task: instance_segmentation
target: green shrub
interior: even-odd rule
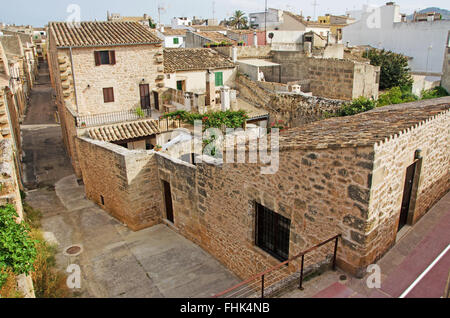
[[[405,87],[394,87],[389,90],[385,93],[380,95],[378,100],[377,103],[377,107],[382,107],[382,106],[398,104],[416,101],[420,98],[411,93],[411,87],[407,86],[403,86]]]
[[[389,51],[373,49],[371,49],[364,53],[363,57],[370,59],[371,64],[376,66],[380,66],[381,71],[380,76],[380,90],[388,89],[393,87],[410,86],[414,83],[409,72],[408,59],[406,56]]]
[[[337,113],[337,116],[349,116],[368,111],[375,108],[376,107],[376,103],[374,100],[363,97],[354,100],[350,103],[343,106],[341,108]]]
[[[10,204],[0,208],[0,287],[5,283],[8,277],[8,270],[16,275],[24,274],[28,274],[33,270],[33,266],[37,253],[35,246],[37,242],[30,237],[30,227],[24,222],[17,223],[18,217],[15,207]]]
[[[203,129],[205,130],[209,128],[217,128],[221,129],[224,125],[227,128],[238,128],[243,127],[248,117],[245,111],[239,110],[241,111],[223,111],[211,112],[204,114],[192,113],[184,111],[177,111],[163,115],[163,118],[167,118],[178,119],[189,124],[194,125],[195,121],[203,121]]]
[[[438,98],[442,97],[449,96],[449,95],[445,88],[444,88],[440,86],[429,90],[426,90],[422,91],[421,95],[423,100],[430,99]]]

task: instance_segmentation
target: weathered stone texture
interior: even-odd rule
[[[274,52],[272,61],[281,65],[281,83],[293,82],[301,80],[310,80],[310,87],[313,95],[333,99],[351,100],[358,97],[362,96],[370,98],[377,98],[378,94],[379,84],[377,78],[380,68],[372,65],[349,60],[325,59],[308,57],[299,52]],[[268,81],[276,82],[280,80],[279,68],[273,68],[265,74]]]
[[[410,224],[415,224],[450,188],[450,150],[448,125],[450,117],[449,110],[400,133],[385,141],[375,145],[375,153],[373,177],[371,187],[369,213],[368,221],[372,227],[367,232],[367,236],[371,239],[367,241],[368,259],[378,259],[395,241],[400,214],[407,168],[414,163],[416,150],[421,150],[422,160],[417,161],[416,180],[413,187],[412,201],[408,219]]]
[[[82,138],[77,138],[78,147],[83,156],[80,156],[80,163],[87,197],[95,202],[133,230],[139,230],[159,223],[161,219],[160,211],[161,207],[161,191],[158,185],[156,161],[153,155],[145,151],[130,151],[121,147],[103,142],[87,141]],[[100,202],[103,195],[104,205]]]
[[[313,97],[288,93],[275,92],[267,89],[267,83],[260,84],[250,80],[244,76],[239,76],[236,82],[241,97],[247,100],[257,107],[269,111],[271,121],[283,120],[289,127],[298,127],[305,124],[324,119],[329,114],[333,114],[344,105],[345,101],[317,97]]]

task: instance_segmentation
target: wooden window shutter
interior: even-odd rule
[[[115,65],[116,64],[116,60],[115,51],[109,51],[110,63],[111,65]]]
[[[96,66],[100,66],[101,64],[101,60],[100,53],[99,51],[95,51],[94,54],[95,60],[95,64]]]
[[[103,92],[104,100],[105,103],[114,102],[114,93],[113,88],[103,88]]]

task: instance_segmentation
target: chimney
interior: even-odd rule
[[[206,76],[206,88],[207,86],[206,93],[206,105],[211,107],[215,106],[215,95],[216,91],[215,82],[215,74],[212,70],[208,70]]]
[[[160,30],[160,32],[164,33],[165,31],[163,30],[165,30],[164,26],[161,25]]]
[[[258,47],[258,39],[256,31],[255,31],[253,35],[253,43],[255,47]]]
[[[148,18],[148,14],[144,14],[143,18],[144,20],[148,20],[149,16]]]
[[[233,63],[236,63],[237,62],[237,58],[238,54],[237,51],[237,47],[232,47],[232,59]]]
[[[230,92],[230,88],[226,86],[225,86],[221,88],[221,110],[224,111],[230,110],[231,103]]]

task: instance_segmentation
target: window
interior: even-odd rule
[[[223,72],[216,72],[215,75],[215,86],[223,86]]]
[[[174,39],[173,37],[173,44],[179,44],[179,38],[175,37]]]
[[[182,91],[183,91],[184,85],[184,81],[177,81],[177,90]]]
[[[282,262],[288,260],[289,256],[289,251],[290,229],[291,221],[284,217],[257,203],[256,204],[256,245]]]
[[[94,52],[95,64],[96,66],[105,65],[114,65],[116,64],[115,51],[96,51]]]
[[[114,102],[114,92],[112,87],[110,88],[103,88],[103,90],[104,102],[107,103]]]

